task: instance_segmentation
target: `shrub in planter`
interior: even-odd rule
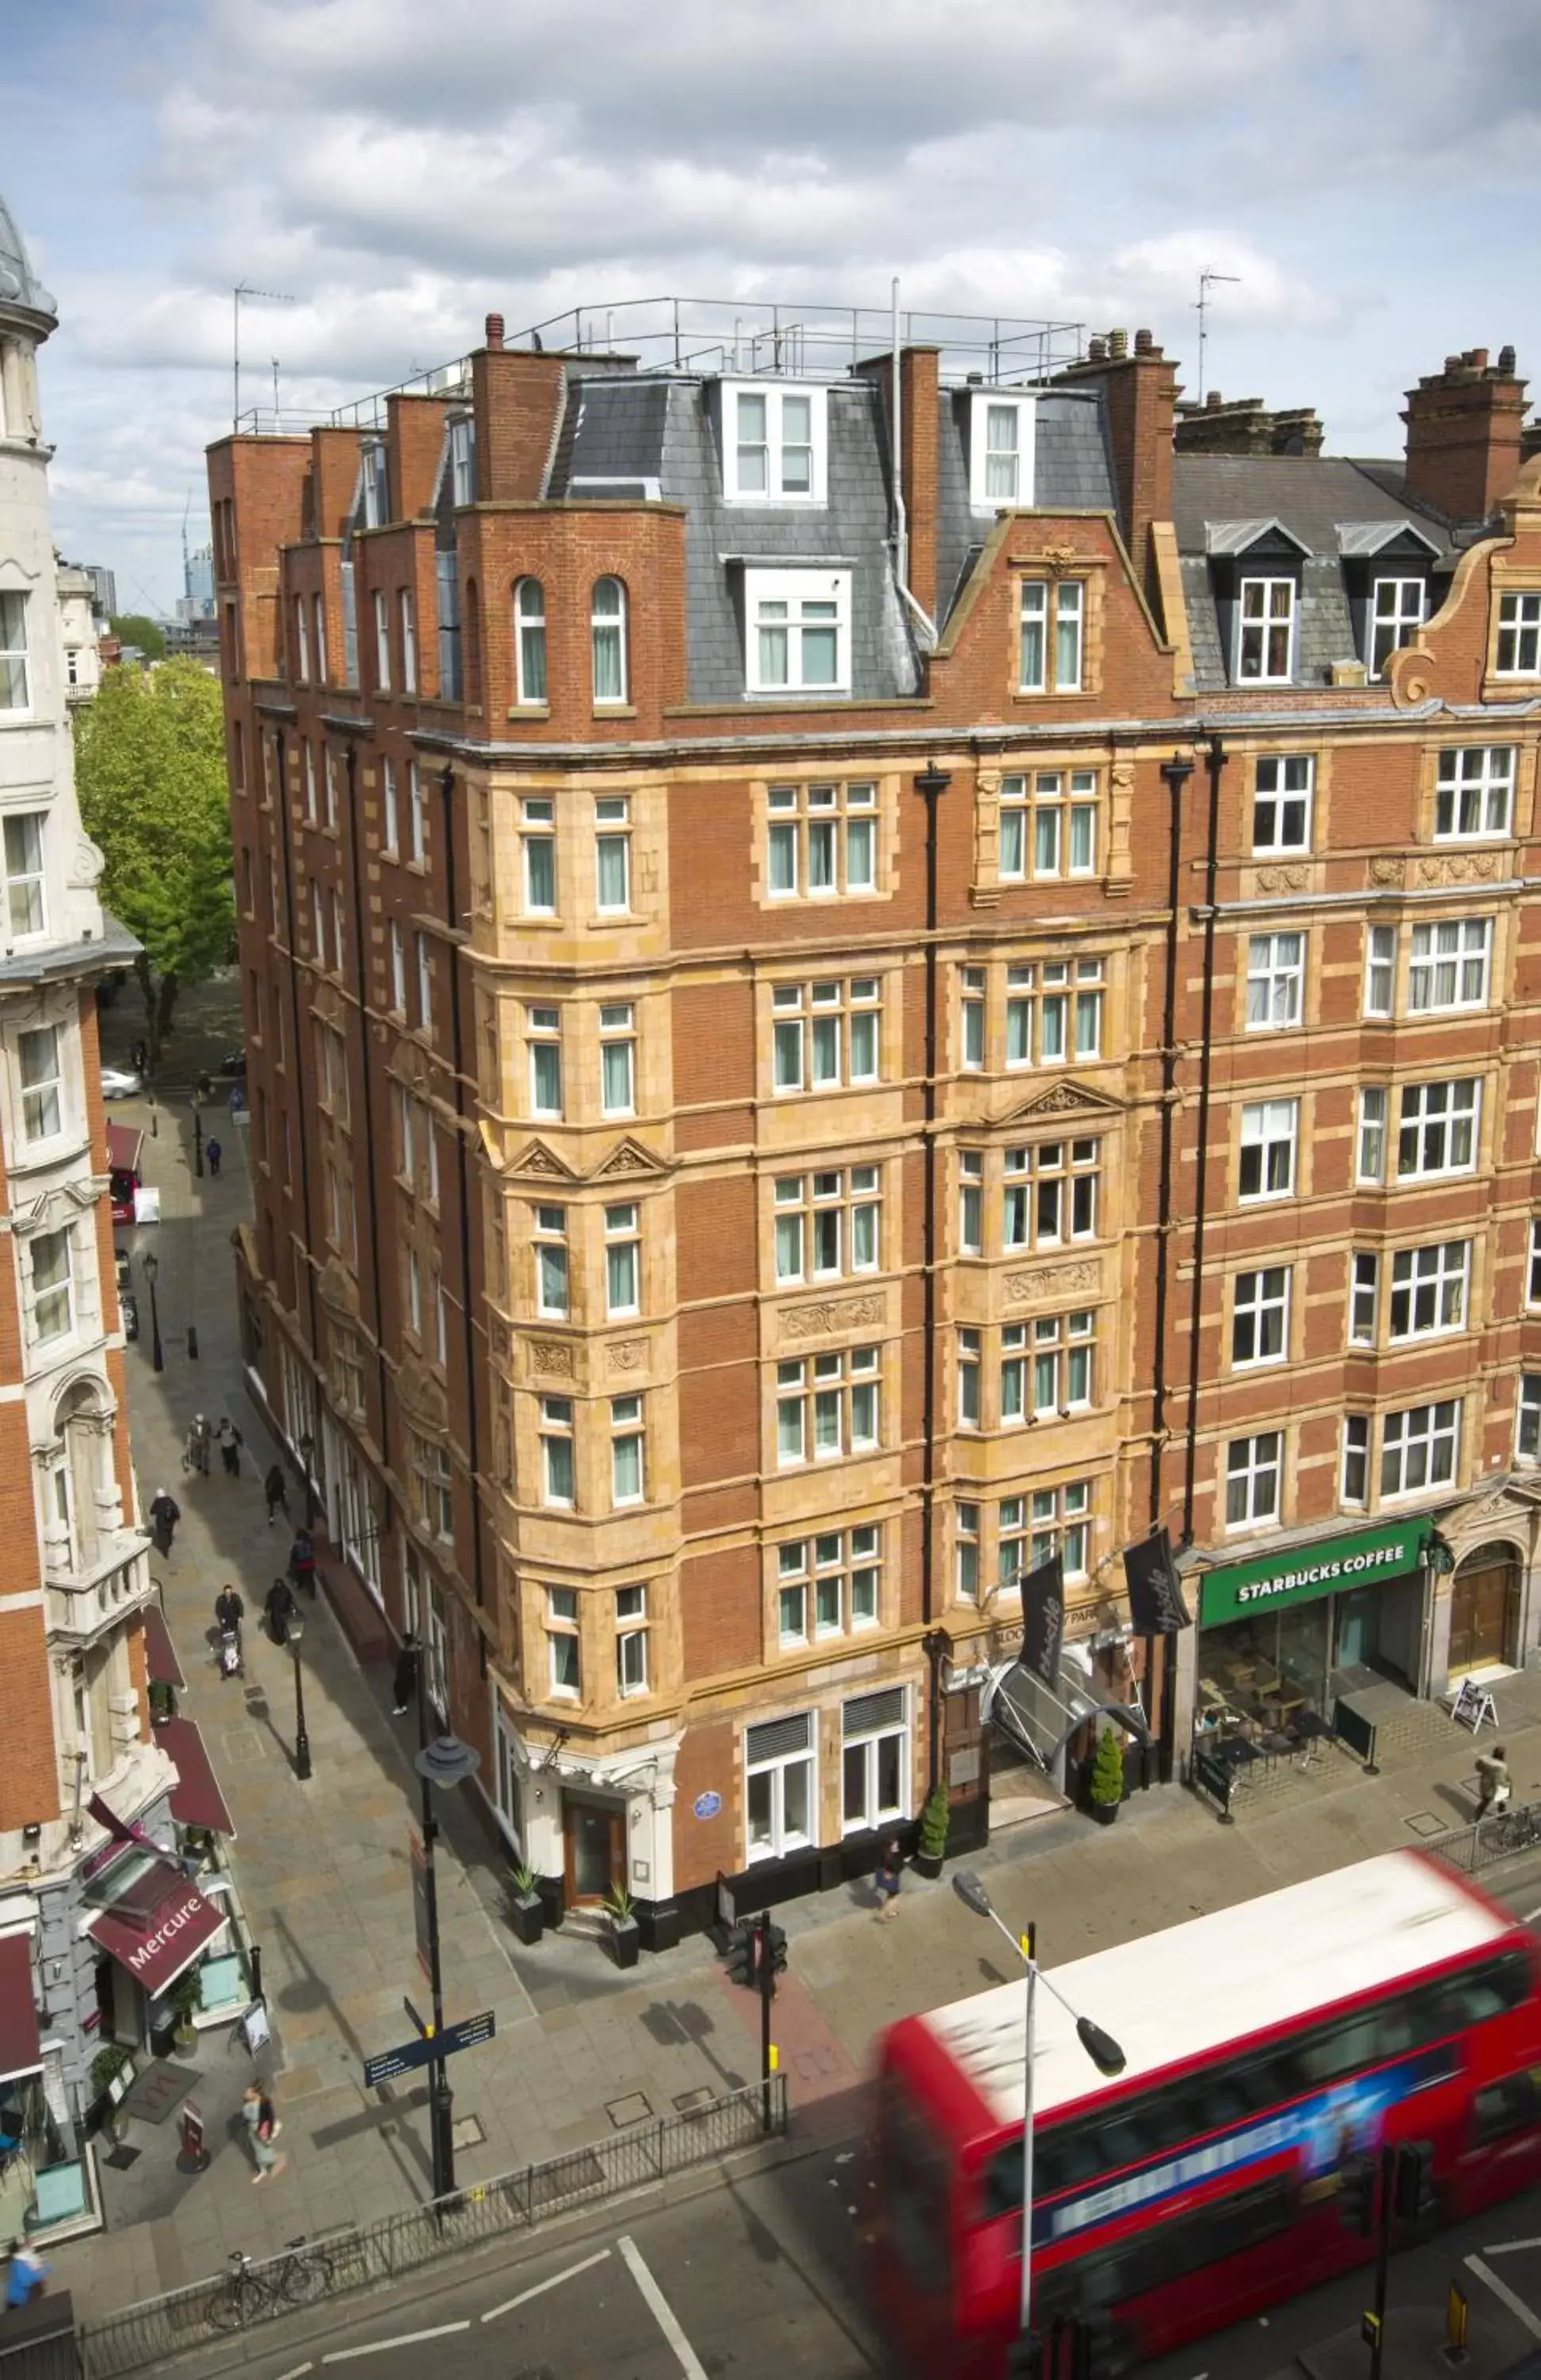
[[[177,1978],[167,1995],[166,2005],[174,2019],[176,2042],[178,2047],[185,2049],[192,2046],[196,2035],[192,2019],[202,2002],[198,1971],[195,1967]]]
[[[91,2069],[91,2081],[93,2097],[103,2097],[131,2060],[131,2054],[120,2046],[106,2044],[94,2054]]]
[[[531,1946],[541,1940],[545,1924],[545,1906],[535,1874],[527,1864],[521,1863],[512,1866],[508,1883],[508,1902],[510,1921],[516,1937],[523,1945]]]
[[[1110,1825],[1116,1820],[1119,1807],[1124,1796],[1125,1783],[1122,1748],[1117,1730],[1110,1728],[1100,1733],[1091,1770],[1089,1794],[1093,1815],[1100,1824]]]
[[[942,1872],[951,1822],[951,1806],[946,1787],[939,1781],[928,1798],[921,1815],[916,1864],[919,1873],[929,1877],[939,1877]]]
[[[615,1887],[606,1898],[603,1911],[610,1923],[613,1951],[617,1966],[625,1969],[637,1965],[640,1945],[640,1931],[629,1892],[623,1887]]]

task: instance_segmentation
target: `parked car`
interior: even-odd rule
[[[103,1066],[101,1071],[101,1083],[103,1099],[109,1099],[132,1098],[141,1095],[145,1087],[144,1079],[137,1070],[127,1067]]]
[[[218,1072],[223,1078],[244,1078],[247,1073],[247,1055],[243,1049],[226,1053],[219,1062]]]

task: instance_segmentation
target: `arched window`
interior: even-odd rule
[[[536,577],[523,577],[515,586],[516,651],[518,703],[523,704],[546,704],[548,698],[546,625],[543,586]]]
[[[465,592],[462,632],[462,661],[465,682],[465,698],[467,704],[478,705],[481,699],[481,659],[479,635],[479,599],[476,580],[467,578]]]
[[[625,591],[620,579],[607,576],[595,582],[592,598],[591,628],[593,698],[596,705],[624,703],[626,699],[625,637]]]
[[[105,1551],[107,1536],[122,1524],[121,1505],[112,1464],[111,1415],[98,1385],[79,1380],[65,1393],[56,1410],[56,1423],[63,1458],[52,1465],[46,1487],[45,1535],[57,1559],[54,1566],[71,1572],[89,1570]]]

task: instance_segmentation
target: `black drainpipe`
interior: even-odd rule
[[[445,901],[450,935],[448,962],[456,1141],[463,1319],[467,1419],[467,1451],[472,1518],[472,1566],[475,1598],[479,1609],[485,1603],[481,1502],[479,1489],[479,1433],[474,1332],[468,1156],[467,1143],[462,1014],[458,969],[459,934],[453,808],[454,771],[447,764],[441,774],[445,865]],[[479,1675],[489,1674],[485,1633],[478,1629]]]
[[[927,807],[926,852],[925,1045],[923,1097],[923,1362],[921,1560],[922,1613],[928,1633],[924,1645],[930,1666],[928,1741],[928,1790],[935,1789],[940,1773],[941,1670],[948,1645],[944,1632],[933,1630],[934,1589],[935,1420],[937,1360],[936,1304],[936,1145],[938,1005],[936,935],[938,929],[938,803],[951,786],[951,773],[930,765],[913,780]]]
[[[294,887],[283,729],[274,729],[276,795],[284,863],[285,919],[290,958],[291,1032],[298,1144],[311,1358],[321,1361],[317,1316],[314,1251],[304,1093],[304,1050],[299,998],[299,959],[295,916]]]
[[[370,1051],[370,1027],[366,956],[367,940],[357,796],[357,745],[350,736],[346,751],[349,839],[355,924],[357,996],[359,1020],[360,1072],[370,1232],[370,1267],[380,1416],[380,1440],[382,1474],[390,1476],[388,1374],[383,1345],[384,1320],[380,1248],[382,1220],[378,1203]]]
[[[1221,779],[1227,755],[1219,735],[1207,738],[1205,765],[1209,787],[1206,866],[1200,1055],[1193,1245],[1193,1278],[1190,1314],[1190,1349],[1182,1545],[1186,1548],[1193,1543],[1200,1367],[1200,1331],[1207,1207],[1208,1123],[1212,1071],[1212,1037],[1219,804]]]
[[[1172,1161],[1175,1122],[1177,1054],[1176,1033],[1177,971],[1181,939],[1179,918],[1182,877],[1183,795],[1194,771],[1194,760],[1175,755],[1160,768],[1170,795],[1168,910],[1161,1053],[1161,1090],[1148,1515],[1152,1530],[1160,1524],[1164,1509],[1163,1458],[1167,1434],[1168,1363],[1167,1338],[1171,1274],[1173,1190]],[[1163,1663],[1159,1709],[1156,1707],[1151,1683],[1156,1674],[1158,1638],[1148,1633],[1142,1639],[1149,1716],[1158,1739],[1155,1753],[1147,1746],[1143,1760],[1145,1783],[1150,1783],[1153,1756],[1164,1782],[1172,1775],[1175,1726],[1174,1677],[1170,1660]]]

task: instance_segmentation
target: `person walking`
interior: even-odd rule
[[[152,1527],[153,1541],[158,1553],[164,1557],[170,1556],[176,1528],[181,1518],[179,1507],[163,1486],[158,1489],[148,1509]]]
[[[210,1468],[212,1430],[206,1415],[200,1412],[196,1414],[188,1432],[185,1464],[188,1469],[207,1475]]]
[[[283,2128],[276,2115],[266,2081],[257,2080],[248,2084],[243,2095],[242,2111],[257,2168],[252,2177],[253,2187],[282,2172],[288,2163],[287,2155],[275,2146]]]
[[[1500,1808],[1507,1804],[1511,1795],[1512,1780],[1507,1763],[1505,1746],[1496,1743],[1491,1752],[1477,1755],[1475,1766],[1479,1785],[1477,1817],[1479,1821],[1496,1805]]]
[[[286,1480],[281,1465],[276,1461],[271,1465],[263,1482],[263,1490],[266,1502],[268,1525],[273,1525],[276,1514],[281,1509],[287,1521]]]
[[[313,1597],[316,1586],[316,1558],[313,1541],[309,1531],[302,1526],[296,1534],[292,1543],[289,1562],[290,1573],[296,1585],[304,1586]]]
[[[265,1598],[266,1623],[270,1636],[275,1645],[285,1645],[288,1640],[288,1621],[297,1609],[290,1584],[285,1577],[275,1576]]]
[[[24,2240],[18,2239],[12,2249],[7,2274],[5,2303],[7,2311],[14,2311],[23,2307],[42,2291],[52,2267],[42,2261],[36,2249]]]
[[[240,1469],[240,1450],[243,1442],[239,1431],[227,1415],[222,1418],[214,1432],[214,1436],[219,1445],[224,1470],[230,1477],[238,1477]]]
[[[903,1852],[898,1839],[892,1837],[885,1843],[875,1878],[875,1887],[880,1902],[877,1914],[880,1922],[890,1923],[896,1914],[898,1899],[902,1883]]]
[[[210,1135],[205,1144],[205,1153],[209,1174],[212,1178],[219,1179],[223,1154],[222,1145],[217,1137]]]
[[[420,1653],[414,1633],[408,1629],[403,1636],[394,1669],[393,1682],[393,1716],[403,1716],[417,1701]]]

